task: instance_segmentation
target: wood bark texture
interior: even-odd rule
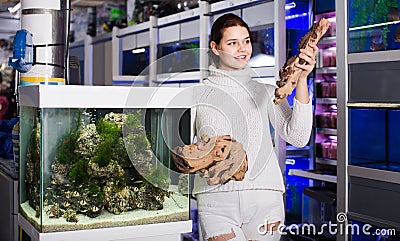
[[[242,144],[236,141],[229,135],[210,137],[206,135],[203,135],[200,141],[194,144],[186,145],[182,147],[175,147],[171,153],[174,162],[178,169],[184,173],[194,173],[199,171],[201,177],[206,178],[209,185],[223,184],[231,180],[239,181],[243,179],[248,168],[247,156],[243,148]]]
[[[302,69],[295,67],[295,63],[304,64],[305,60],[299,57],[299,55],[295,55],[288,59],[283,66],[279,71],[280,80],[276,82],[278,87],[275,91],[274,103],[279,104],[288,96],[292,93],[297,84],[299,78],[302,71]],[[308,45],[311,43],[316,44],[327,31],[330,24],[328,20],[322,17],[318,22],[314,23],[310,29],[300,40],[298,44],[298,49],[314,50]]]

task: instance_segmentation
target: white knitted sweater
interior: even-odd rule
[[[226,71],[210,66],[210,75],[204,83],[196,87],[196,97],[198,102],[196,108],[196,128],[197,136],[204,134],[211,136],[226,135],[228,134],[241,143],[246,151],[248,159],[248,170],[243,181],[230,181],[226,184],[210,186],[206,183],[207,179],[195,176],[193,193],[229,191],[235,190],[258,189],[275,190],[285,192],[284,184],[278,161],[274,151],[270,131],[270,123],[281,137],[292,145],[300,147],[305,146],[308,142],[312,127],[312,108],[311,103],[303,104],[294,100],[293,110],[286,101],[277,106],[272,102],[276,86],[259,83],[251,79],[251,69],[247,68],[242,70]]]

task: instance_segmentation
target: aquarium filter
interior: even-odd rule
[[[31,68],[33,63],[33,51],[32,34],[27,31],[23,29],[22,30],[18,30],[15,36],[14,40],[13,57],[9,57],[9,66],[11,66],[17,70],[22,73],[28,72]]]
[[[19,51],[14,51],[14,56],[10,58],[9,64],[20,72],[20,85],[30,85],[41,84],[62,85],[66,83],[68,68],[68,46],[69,16],[70,12],[68,0],[51,1],[45,0],[38,0],[34,1],[28,0],[23,0],[21,3],[21,29],[23,30],[18,31],[15,39],[21,40],[15,42],[13,47]]]

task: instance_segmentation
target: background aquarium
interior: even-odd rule
[[[400,49],[400,0],[349,0],[348,7],[349,40],[349,53],[367,52]]]
[[[128,50],[124,50],[123,52],[122,61],[122,75],[135,76],[143,75],[147,75],[148,73],[149,59],[150,54],[149,53],[149,47],[143,47],[145,48],[140,48]],[[145,71],[147,72],[142,72]]]
[[[158,59],[157,72],[158,74],[165,73],[183,72],[192,71],[199,71],[199,39],[195,39],[190,41],[185,41],[163,44],[158,46]]]
[[[159,223],[189,220],[189,199],[188,195],[189,183],[187,176],[181,176],[175,170],[170,154],[170,146],[188,144],[190,140],[190,122],[190,110],[183,108],[158,109],[78,108],[40,108],[21,105],[21,138],[20,213],[40,232],[52,232]]]
[[[400,151],[397,144],[400,143],[400,128],[398,124],[400,120],[400,110],[376,109],[350,109],[349,140],[349,163],[352,165],[367,167],[377,169],[400,172]]]
[[[249,66],[254,68],[259,67],[275,66],[274,47],[274,30],[273,25],[267,26],[263,26],[251,29],[252,50],[253,48],[252,56],[249,62]]]

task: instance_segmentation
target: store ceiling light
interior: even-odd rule
[[[13,7],[9,7],[8,10],[10,13],[14,15],[15,14],[19,11],[21,7],[21,3],[20,2],[18,3]]]
[[[134,54],[144,53],[145,52],[145,48],[139,48],[137,49],[133,49],[132,52]]]

